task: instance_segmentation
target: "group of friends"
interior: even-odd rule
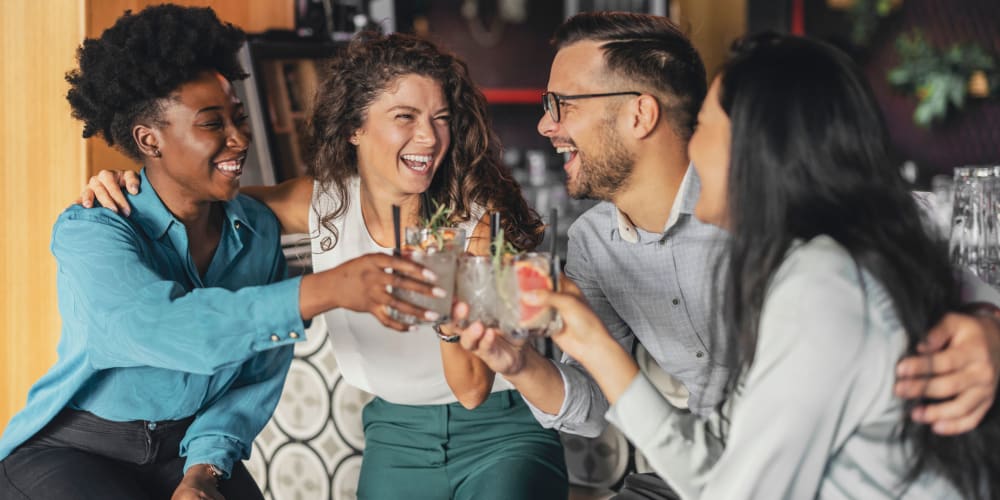
[[[1000,425],[994,405],[1000,362],[1000,294],[968,275],[955,272],[922,207],[890,161],[886,127],[863,74],[845,54],[819,40],[772,34],[744,37],[713,81],[687,37],[664,17],[618,12],[580,13],[560,25],[538,130],[564,158],[569,195],[601,201],[572,224],[561,292],[529,292],[524,301],[557,309],[562,322],[551,337],[564,354],[558,361],[483,325],[412,326],[399,320],[406,315],[436,321],[435,314],[394,297],[392,288],[439,296],[435,274],[394,253],[393,204],[400,207],[402,225],[416,225],[431,203],[451,208],[449,222],[467,230],[469,254],[489,254],[489,213],[500,212],[506,240],[522,251],[539,245],[544,226],[501,161],[502,146],[490,127],[486,101],[462,61],[428,41],[404,34],[359,33],[330,63],[309,123],[314,152],[305,176],[274,186],[240,187],[239,179],[251,140],[248,117],[232,86],[246,76],[236,58],[245,34],[207,9],[162,5],[127,14],[78,50],[78,67],[67,74],[72,115],[84,123],[84,137],[99,136],[144,166],[138,173],[104,171],[90,181],[80,200],[57,219],[52,233],[62,325],[58,362],[33,386],[24,409],[12,418],[0,439],[0,497],[15,499],[255,499],[263,496],[242,462],[278,403],[295,344],[304,340],[309,320],[323,314],[344,381],[376,396],[363,410],[365,446],[357,496],[364,499],[559,499],[569,494],[559,431],[595,437],[611,422],[647,457],[655,473],[629,475],[615,499],[833,498],[1000,498]],[[313,248],[313,273],[287,280],[279,236],[307,232]],[[671,387],[654,387],[632,358],[639,343],[672,379]],[[457,303],[453,316],[461,320],[468,308]]]

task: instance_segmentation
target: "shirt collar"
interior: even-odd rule
[[[692,214],[700,192],[700,180],[691,165],[689,164],[675,198],[666,224],[663,230],[664,233],[676,224],[682,214],[687,215]],[[639,229],[630,221],[628,217],[615,206],[614,215],[614,226],[612,230],[612,236],[616,231],[622,240],[631,243],[637,243],[639,239]]]
[[[153,239],[159,239],[169,230],[171,225],[176,223],[182,225],[168,210],[147,178],[145,167],[140,171],[141,187],[140,192],[135,195],[127,195],[134,210],[130,218],[136,222]],[[224,213],[231,227],[238,229],[245,227],[252,232],[256,232],[249,222],[238,196],[232,200],[223,203]]]

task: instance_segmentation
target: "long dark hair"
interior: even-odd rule
[[[909,187],[889,160],[887,129],[863,74],[845,54],[819,41],[767,34],[739,41],[721,75],[720,104],[731,120],[732,134],[728,195],[731,228],[723,294],[723,311],[730,337],[729,366],[734,367],[727,386],[731,395],[742,373],[753,363],[760,319],[769,284],[794,240],[829,235],[846,249],[859,267],[875,278],[891,297],[896,313],[908,337],[908,353],[912,353],[928,331],[948,311],[958,307],[958,287],[943,244],[926,226]],[[913,457],[907,481],[913,481],[922,471],[934,471],[948,478],[968,498],[978,498],[986,490],[997,495],[1000,463],[995,447],[1000,427],[993,411],[976,431],[953,437],[935,435],[929,427],[911,421],[908,410],[900,425],[901,437]]]
[[[474,204],[503,213],[502,224],[507,240],[520,249],[534,248],[541,240],[543,228],[539,215],[527,206],[518,184],[501,161],[501,143],[490,127],[485,97],[472,82],[465,63],[426,40],[403,34],[382,35],[374,32],[366,32],[355,36],[347,48],[330,63],[329,76],[318,90],[311,128],[311,137],[315,152],[308,169],[323,189],[336,189],[340,203],[331,213],[319,214],[320,223],[334,234],[333,240],[321,242],[323,249],[332,248],[338,235],[331,222],[342,216],[347,208],[347,181],[358,174],[358,161],[355,148],[349,142],[350,137],[362,126],[370,105],[400,77],[411,74],[425,76],[440,83],[450,108],[452,144],[425,194],[427,198],[452,209],[452,223],[468,221]]]

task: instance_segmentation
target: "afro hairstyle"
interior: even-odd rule
[[[182,85],[197,78],[203,71],[216,71],[232,82],[247,77],[237,60],[237,53],[245,39],[243,31],[229,23],[222,23],[210,8],[196,8],[165,4],[146,8],[137,14],[128,11],[97,39],[86,39],[77,51],[79,67],[65,74],[70,86],[67,97],[72,109],[72,116],[84,122],[83,137],[87,138],[100,134],[110,146],[115,146],[138,162],[143,156],[132,138],[133,125],[142,122],[160,123],[161,101]]]

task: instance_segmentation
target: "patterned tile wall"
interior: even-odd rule
[[[364,442],[361,415],[362,408],[373,397],[343,382],[321,316],[315,320],[307,332],[307,340],[296,346],[295,358],[289,372],[282,397],[273,417],[255,441],[252,454],[247,466],[268,500],[355,500]],[[609,426],[603,435],[593,440],[570,435],[562,435],[571,484],[602,488],[609,488],[619,483],[630,467],[631,447],[621,433]]]

